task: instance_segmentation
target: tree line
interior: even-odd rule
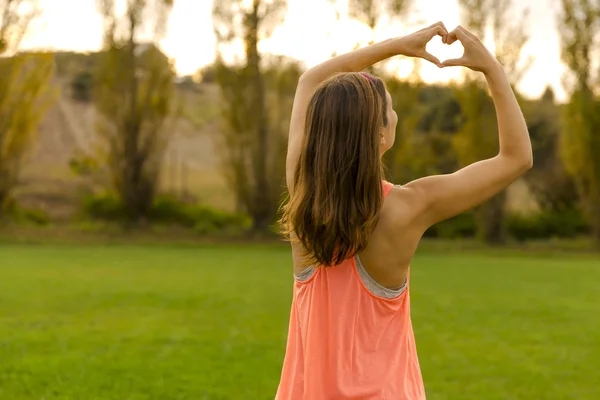
[[[526,99],[516,88],[530,64],[521,51],[530,38],[527,31],[528,17],[512,0],[459,0],[462,23],[483,38],[494,42],[497,57],[504,66],[522,106],[534,145],[534,168],[524,179],[542,211],[582,210],[600,247],[600,115],[599,78],[594,68],[600,44],[596,40],[600,17],[600,6],[591,0],[562,0],[558,19],[563,62],[567,68],[564,78],[570,96],[565,104],[559,104],[549,88],[540,99]],[[285,198],[284,175],[287,129],[296,83],[304,68],[299,61],[260,52],[258,43],[272,35],[276,27],[282,24],[287,10],[287,0],[215,0],[211,14],[217,42],[216,63],[203,71],[205,79],[213,79],[220,89],[220,128],[215,137],[223,171],[240,210],[251,217],[253,231],[267,231],[276,219],[279,203]],[[91,98],[99,114],[95,129],[100,142],[97,156],[109,171],[110,185],[131,222],[147,219],[157,195],[164,154],[179,106],[174,95],[174,65],[155,47],[141,41],[140,36],[151,31],[154,45],[163,37],[174,0],[134,0],[127,3],[124,16],[115,13],[115,0],[96,0],[103,22],[104,47],[89,77],[94,89]],[[420,65],[417,61],[413,73],[404,80],[388,74],[382,64],[372,68],[385,79],[399,116],[395,149],[384,158],[389,179],[399,184],[427,174],[448,173],[477,160],[495,155],[498,147],[494,107],[481,75],[465,71],[461,84],[425,85],[418,77]],[[0,58],[0,213],[5,212],[13,200],[24,155],[35,140],[37,126],[54,97],[51,81],[55,66],[50,54],[17,52],[18,45],[30,22],[40,13],[36,0],[0,0],[0,51],[11,57]],[[338,17],[355,19],[369,27],[374,42],[374,32],[380,24],[391,21],[399,24],[411,9],[409,0],[322,0],[336,9]],[[475,210],[476,233],[489,243],[502,243],[506,238],[506,193],[502,193]],[[245,50],[238,62],[225,63],[222,51],[228,44],[241,41]]]

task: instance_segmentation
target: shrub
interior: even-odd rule
[[[125,221],[126,217],[125,209],[117,196],[112,193],[107,192],[100,194],[93,194],[85,196],[83,202],[83,209],[86,214],[95,219],[99,219],[111,221]]]
[[[424,236],[426,237],[437,238],[452,239],[470,237],[474,237],[476,232],[476,226],[475,217],[473,212],[467,212],[447,220],[441,222],[428,229]]]
[[[517,214],[509,216],[507,224],[510,235],[520,241],[528,239],[570,238],[588,234],[590,233],[591,229],[589,224],[580,210],[574,209],[566,209],[568,210],[550,211],[543,211],[537,214],[527,215],[521,215]]]
[[[149,212],[149,220],[153,223],[174,225],[189,228],[202,235],[224,234],[231,235],[245,232],[250,226],[250,221],[247,216],[240,214],[233,214],[213,209],[206,206],[194,204],[186,204],[171,196],[157,196],[157,197]],[[87,197],[84,202],[84,211],[93,218],[123,222],[127,219],[123,206],[115,194],[103,194]]]
[[[84,71],[79,73],[75,76],[71,82],[71,95],[73,100],[86,103],[91,101],[93,93],[93,77],[91,73],[87,71]]]
[[[6,205],[3,212],[3,216],[8,220],[19,223],[28,223],[41,226],[49,225],[51,222],[50,218],[44,210],[23,207],[15,201],[11,200]]]
[[[250,226],[250,221],[247,216],[240,214],[235,214],[213,209],[207,206],[191,204],[185,204],[170,196],[160,196],[155,202],[151,210],[150,219],[157,222],[174,224],[194,229],[198,233],[202,235],[207,235],[220,233],[231,234],[240,233],[247,230]]]

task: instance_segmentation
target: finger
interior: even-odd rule
[[[446,39],[445,43],[449,45],[450,45],[457,41],[458,39],[455,31],[451,31],[453,32],[449,32],[446,38]]]
[[[429,27],[431,29],[438,27],[441,27],[446,33],[448,32],[447,29],[445,25],[442,21],[439,21]]]
[[[428,32],[428,39],[431,40],[434,36],[438,35],[442,37],[442,41],[445,41],[446,37],[447,37],[448,33],[445,28],[445,27],[439,25],[435,25],[431,27],[430,28]]]
[[[466,66],[466,60],[463,58],[459,58],[455,59],[450,59],[446,60],[441,63],[442,67],[451,67],[462,66]]]
[[[440,21],[433,25],[435,25],[439,26],[443,29],[444,33],[442,36],[442,42],[445,43],[446,43],[447,39],[448,31],[445,25],[442,21]]]
[[[472,32],[460,25],[457,27],[457,31],[458,31],[464,35],[464,37],[469,38],[475,40],[479,40],[479,38]]]
[[[458,26],[457,28],[452,31],[448,33],[447,42],[445,43],[450,44],[451,44],[457,41],[458,40],[462,42],[463,42],[468,39],[468,37],[464,31],[462,27]]]
[[[441,68],[443,65],[439,60],[438,58],[434,56],[427,52],[422,52],[424,53],[421,53],[420,57],[436,65]]]

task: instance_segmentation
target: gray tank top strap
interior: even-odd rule
[[[354,259],[358,275],[360,279],[369,292],[379,297],[390,299],[398,297],[407,289],[407,281],[400,288],[394,289],[387,288],[381,285],[370,276],[362,264],[358,256],[355,256]],[[306,282],[313,276],[317,269],[313,266],[311,266],[299,273],[294,275],[297,280],[301,282]]]
[[[316,269],[314,266],[310,266],[303,271],[297,274],[294,274],[295,278],[299,281],[303,282],[307,281],[313,276],[316,271]]]
[[[361,280],[367,289],[373,294],[383,298],[392,299],[400,296],[406,289],[407,285],[407,280],[400,288],[387,288],[383,286],[377,282],[370,276],[362,264],[359,257],[355,256],[354,258],[358,274]]]

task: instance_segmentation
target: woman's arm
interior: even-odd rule
[[[426,44],[435,36],[439,34],[445,41],[447,34],[444,24],[440,22],[406,37],[390,39],[346,54],[335,57],[306,71],[300,78],[296,92],[294,101],[290,126],[286,167],[286,178],[288,189],[291,193],[293,189],[293,175],[297,163],[304,134],[304,128],[307,109],[310,99],[318,86],[325,80],[332,75],[339,72],[359,72],[378,62],[397,55],[401,55],[424,58],[441,67],[440,61],[426,51]]]
[[[477,37],[460,27],[449,34],[449,44],[460,39],[465,49],[465,55],[460,59],[444,61],[444,66],[465,66],[477,71],[483,72],[488,83],[497,113],[499,137],[499,153],[495,157],[472,164],[452,174],[426,177],[412,182],[404,186],[415,194],[415,203],[420,206],[418,219],[420,227],[423,231],[436,223],[452,217],[479,205],[504,189],[529,169],[533,162],[532,147],[526,123],[516,98],[501,65],[487,50]],[[481,131],[482,136],[490,133]]]

